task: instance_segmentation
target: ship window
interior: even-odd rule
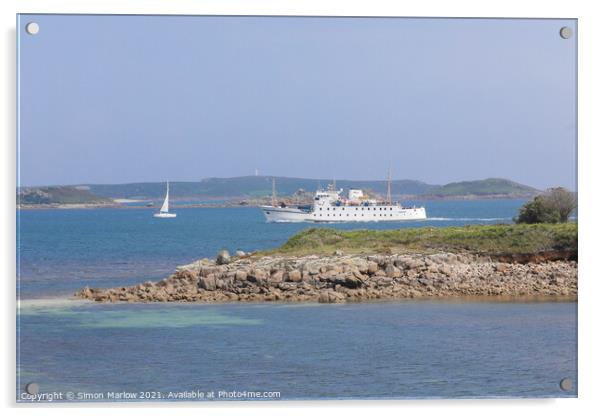
[[[322,207],[318,208],[321,210],[322,210]]]
[[[330,210],[330,208],[327,208],[327,210]]]
[[[389,209],[392,210],[392,207]]]

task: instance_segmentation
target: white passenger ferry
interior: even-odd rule
[[[391,221],[422,220],[427,219],[425,207],[405,207],[397,203],[391,202],[390,183],[386,201],[381,201],[370,199],[359,189],[350,189],[347,198],[341,196],[343,190],[335,190],[333,185],[329,185],[327,191],[319,190],[315,194],[313,204],[305,209],[298,206],[287,206],[283,203],[277,205],[275,199],[275,190],[272,200],[272,206],[262,206],[261,208],[268,222],[358,222]]]

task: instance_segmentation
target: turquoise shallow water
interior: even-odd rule
[[[577,390],[565,393],[557,385],[563,376],[576,380],[576,303],[562,302],[509,303],[462,301],[408,301],[335,305],[307,304],[238,304],[204,305],[170,304],[136,305],[126,304],[108,305],[69,300],[70,294],[84,286],[114,286],[165,277],[178,265],[213,254],[221,248],[251,250],[276,246],[308,224],[266,224],[259,210],[252,208],[224,209],[180,209],[176,221],[154,221],[151,211],[143,209],[112,209],[19,212],[19,260],[21,300],[18,318],[18,400],[26,383],[38,382],[41,392],[90,393],[85,400],[106,401],[108,392],[153,392],[162,394],[192,391],[278,391],[281,399],[488,397],[573,397]],[[523,201],[436,201],[428,204],[430,221],[398,224],[361,224],[363,228],[394,228],[402,226],[437,226],[509,222]],[[358,228],[358,224],[341,224],[336,228]]]

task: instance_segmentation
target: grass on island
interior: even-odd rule
[[[577,222],[560,224],[519,224],[477,225],[439,228],[427,227],[390,230],[363,230],[344,231],[327,228],[310,228],[295,235],[279,248],[262,253],[268,255],[307,255],[311,254],[330,255],[336,250],[342,250],[345,254],[362,253],[444,252],[468,252],[488,254],[528,254],[556,250],[577,251]]]

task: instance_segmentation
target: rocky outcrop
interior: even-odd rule
[[[577,262],[573,260],[547,260],[546,256],[539,256],[540,262],[506,261],[500,257],[495,258],[472,255],[445,253],[426,255],[346,255],[338,253],[328,257],[309,256],[301,257],[232,257],[224,264],[206,259],[178,268],[172,276],[158,282],[147,282],[135,286],[107,289],[83,289],[75,296],[101,302],[219,302],[242,301],[306,301],[332,303],[378,299],[429,297],[488,296],[556,296],[577,297]]]

